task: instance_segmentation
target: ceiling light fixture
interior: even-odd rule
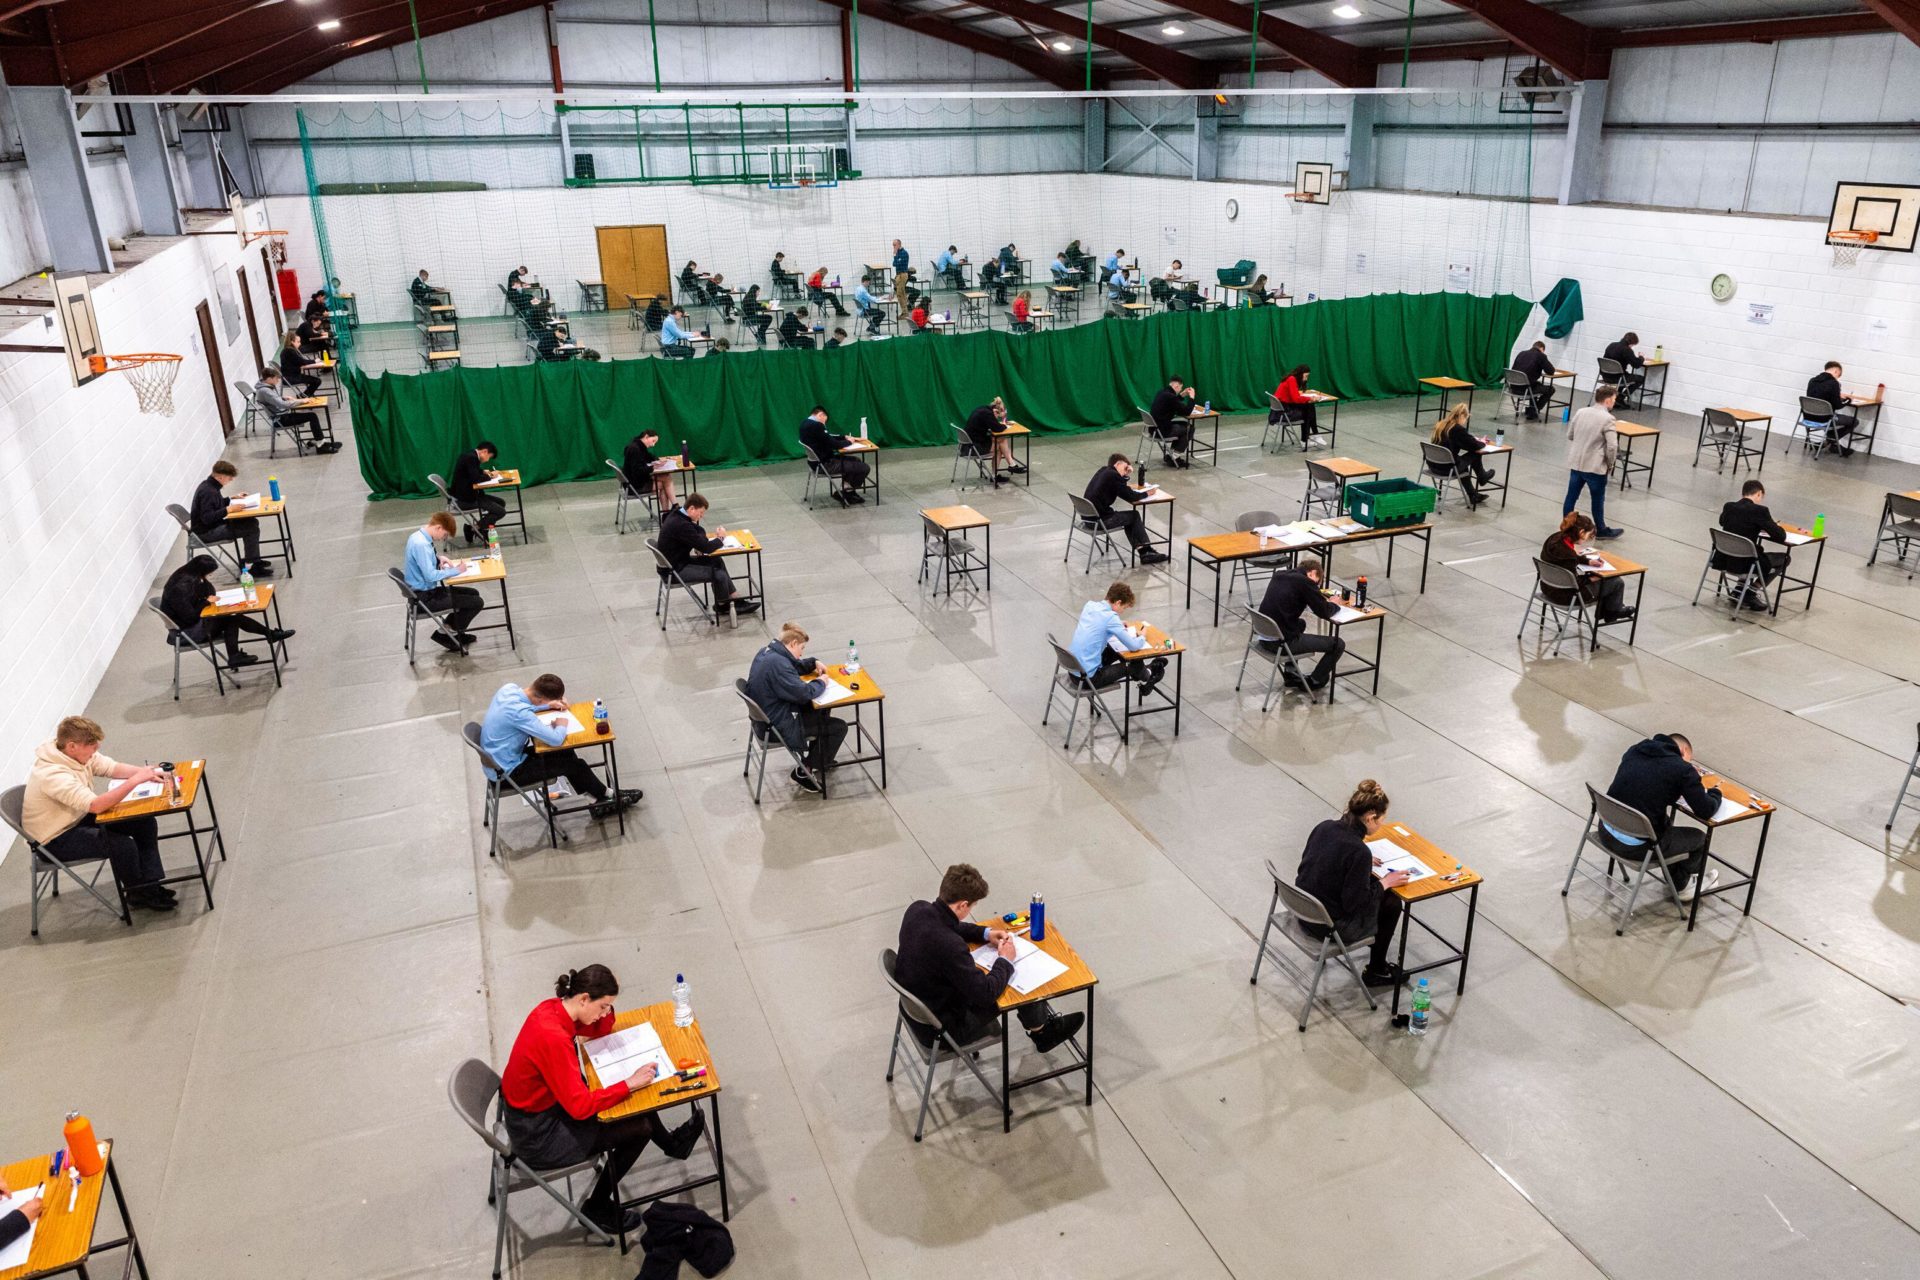
[[[339,29],[341,25],[341,20],[337,19],[329,19],[317,23],[317,29],[323,31],[331,31]]]
[[[1064,40],[1057,40],[1053,42],[1051,47],[1056,51],[1064,53],[1071,51],[1071,47],[1070,43]]]
[[[1183,28],[1176,23],[1169,23],[1161,28],[1163,36],[1176,37],[1186,34]]]
[[[1352,4],[1342,3],[1333,7],[1332,12],[1333,16],[1346,20],[1354,20],[1363,16],[1361,10]]]

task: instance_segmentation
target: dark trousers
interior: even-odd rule
[[[1597,612],[1603,620],[1617,616],[1624,608],[1624,578],[1604,578],[1593,584],[1583,582],[1583,588],[1591,584],[1595,589],[1587,593],[1586,599],[1589,604],[1597,605]]]
[[[236,541],[241,543],[245,562],[250,566],[259,561],[259,521],[255,519],[242,519],[222,523],[195,535],[204,543],[227,542]]]
[[[542,1170],[565,1167],[607,1152],[610,1158],[583,1205],[589,1217],[611,1222],[619,1197],[618,1184],[639,1158],[649,1141],[658,1141],[666,1132],[655,1113],[628,1117],[605,1124],[592,1117],[575,1121],[556,1105],[545,1112],[531,1113],[503,1105],[507,1134],[516,1156],[534,1168]]]
[[[1337,635],[1323,635],[1308,631],[1287,640],[1287,648],[1296,658],[1309,653],[1322,654],[1309,678],[1315,685],[1323,685],[1330,680],[1340,658],[1346,650],[1345,642]]]
[[[824,771],[838,755],[840,748],[850,731],[849,724],[825,711],[807,707],[800,712],[801,727],[806,737],[806,758],[809,766],[817,771]]]
[[[267,626],[247,615],[225,615],[213,618],[202,618],[182,631],[185,636],[197,643],[222,643],[230,660],[240,653],[238,638],[240,631],[265,637],[271,632]]]
[[[1149,546],[1149,539],[1141,516],[1137,510],[1128,510],[1123,512],[1114,512],[1099,518],[1101,524],[1109,530],[1118,529],[1122,530],[1130,544],[1137,549]]]
[[[1127,679],[1145,680],[1150,678],[1157,682],[1164,674],[1168,663],[1166,658],[1154,658],[1143,663],[1124,660],[1110,645],[1102,650],[1101,666],[1088,680],[1095,689],[1110,687]]]
[[[1152,433],[1153,439],[1159,443],[1165,453],[1172,454],[1183,453],[1188,449],[1193,432],[1192,424],[1184,419],[1177,419],[1164,427],[1156,425]]]
[[[320,421],[317,415],[309,411],[292,411],[282,415],[278,421],[282,427],[295,430],[303,426],[308,428],[312,440],[318,442],[326,439]]]
[[[484,599],[477,590],[469,587],[444,585],[420,594],[420,599],[430,608],[447,614],[449,626],[456,632],[465,632],[474,619],[485,607]]]
[[[1707,862],[1706,833],[1696,828],[1673,826],[1659,840],[1659,848],[1666,859],[1685,854],[1688,861],[1669,867],[1677,891],[1683,891],[1692,880],[1703,872]],[[1632,846],[1619,841],[1602,825],[1600,835],[1602,846],[1618,860],[1637,864],[1645,861],[1650,849],[1648,845]]]
[[[1403,904],[1398,895],[1390,891],[1382,891],[1376,910],[1359,912],[1352,916],[1335,922],[1335,927],[1343,941],[1350,942],[1372,931],[1372,941],[1369,952],[1368,969],[1383,973],[1389,964],[1388,955],[1403,913]],[[1301,928],[1310,936],[1323,939],[1328,935],[1324,927],[1302,922]]]
[[[109,859],[115,877],[123,887],[130,889],[159,880],[165,872],[158,848],[158,823],[154,817],[129,818],[104,826],[98,825],[94,814],[86,814],[76,826],[44,843],[45,848],[64,862],[71,863]]]
[[[743,317],[743,322],[752,333],[758,343],[764,345],[766,334],[772,323],[772,317],[764,312]]]
[[[321,379],[315,376],[303,373],[283,374],[283,378],[288,386],[296,389],[300,397],[304,398],[312,396],[320,385]]]
[[[884,321],[884,311],[877,305],[868,309],[863,313],[870,334],[878,334]]]
[[[869,465],[862,459],[851,457],[837,456],[824,462],[825,467],[829,474],[839,476],[843,489],[850,490],[856,489],[864,485],[871,472]]]
[[[1529,381],[1528,403],[1527,414],[1532,417],[1538,417],[1552,398],[1554,393],[1550,384],[1536,381]]]
[[[472,517],[472,522],[481,538],[506,515],[506,507],[503,501],[489,494],[477,493],[470,500],[458,501],[458,505]]]
[[[607,799],[607,789],[599,777],[575,751],[569,749],[529,755],[509,773],[513,781],[530,788],[557,778],[565,778],[577,793],[598,801]]]
[[[681,579],[689,583],[707,583],[711,587],[713,606],[716,610],[724,608],[733,596],[735,591],[726,567],[718,561],[703,561],[695,560],[681,567],[677,572]]]
[[[966,1021],[948,1029],[956,1043],[964,1046],[994,1033],[1000,1016],[996,1013],[980,1013],[969,1017]],[[1042,1002],[1038,1004],[1023,1005],[1015,1010],[1015,1017],[1029,1034],[1037,1031],[1054,1015],[1049,1004]],[[911,1020],[907,1024],[924,1043],[930,1043],[933,1036]]]
[[[1563,506],[1563,517],[1574,510],[1583,487],[1591,494],[1592,515],[1597,530],[1604,531],[1609,527],[1604,518],[1604,505],[1608,474],[1570,471],[1567,491]]]
[[[1315,404],[1304,402],[1286,404],[1286,413],[1299,427],[1303,438],[1318,431],[1316,408]],[[1270,425],[1277,422],[1280,416],[1279,410],[1270,410],[1268,421]]]
[[[836,296],[822,289],[810,288],[809,292],[810,300],[820,307],[832,306],[837,316],[843,317],[848,314],[844,306]]]

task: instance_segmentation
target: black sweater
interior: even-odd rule
[[[1192,411],[1193,399],[1189,394],[1174,392],[1171,386],[1163,386],[1155,395],[1150,406],[1149,413],[1159,430],[1164,432],[1170,429],[1175,419],[1186,419]]]
[[[22,1212],[15,1210],[0,1217],[0,1248],[4,1248],[25,1235],[30,1225]]]
[[[653,465],[658,459],[637,435],[625,448],[622,470],[629,486],[638,491],[646,490],[653,482]]]
[[[1806,393],[1808,397],[1822,400],[1833,406],[1836,410],[1849,402],[1843,391],[1838,379],[1824,370],[1809,381]]]
[[[189,523],[194,533],[202,536],[225,522],[228,502],[219,482],[209,476],[197,486],[191,502]]]
[[[478,495],[475,487],[487,479],[486,468],[478,457],[477,450],[467,450],[457,457],[450,479],[449,490],[454,500],[464,506],[476,505]]]
[[[1286,569],[1271,576],[1259,611],[1277,623],[1289,641],[1305,632],[1304,613],[1310,610],[1321,618],[1331,618],[1337,614],[1338,606],[1326,598],[1319,586],[1303,572],[1297,569]]]
[[[919,998],[956,1034],[996,1014],[998,998],[1013,974],[1013,965],[1003,958],[996,959],[991,970],[982,972],[973,961],[969,950],[985,941],[985,927],[957,919],[950,908],[938,902],[920,901],[908,906],[900,925],[895,976],[900,985]]]
[[[1296,886],[1320,900],[1336,923],[1361,921],[1372,922],[1383,887],[1372,871],[1372,858],[1362,833],[1341,817],[1320,822],[1309,835],[1296,877]]]
[[[974,447],[982,453],[987,452],[992,444],[992,435],[1001,426],[990,403],[978,407],[971,412],[965,423],[965,430]]]
[[[1090,481],[1084,492],[1085,499],[1092,504],[1098,514],[1103,517],[1113,514],[1113,503],[1120,500],[1130,504],[1138,504],[1146,496],[1135,491],[1127,479],[1121,477],[1115,467],[1108,465],[1097,471]]]
[[[1537,386],[1543,384],[1555,370],[1554,362],[1545,353],[1529,347],[1514,356],[1512,369],[1526,375],[1532,384]]]
[[[812,417],[804,418],[799,430],[799,439],[801,444],[812,451],[817,459],[823,463],[828,463],[834,460],[840,450],[851,444],[851,438],[827,431],[825,425]]]
[[[662,518],[657,541],[661,550],[675,569],[683,568],[696,554],[711,554],[724,548],[724,539],[708,537],[702,526],[691,518],[682,507],[675,507]]]
[[[1648,817],[1657,835],[1665,835],[1671,824],[1671,808],[1682,802],[1694,816],[1705,820],[1717,811],[1722,795],[1718,788],[1707,790],[1694,766],[1680,755],[1679,748],[1668,735],[1658,734],[1627,749],[1606,795],[1635,809]]]
[[[165,584],[161,597],[161,609],[176,627],[186,629],[201,621],[202,611],[215,591],[209,580],[183,566],[173,571]]]
[[[1625,371],[1644,368],[1645,362],[1627,342],[1620,341],[1608,345],[1603,353],[1604,358],[1618,362]]]

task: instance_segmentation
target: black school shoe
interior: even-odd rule
[[[684,1161],[691,1155],[705,1129],[704,1111],[696,1108],[691,1119],[677,1127],[658,1136],[655,1141],[665,1155],[677,1161]]]
[[[436,644],[450,652],[462,652],[462,645],[451,636],[442,631],[434,631],[429,638]]]
[[[237,652],[228,658],[227,665],[229,670],[237,670],[243,667],[258,664],[261,660],[258,656],[243,652]]]
[[[147,885],[128,888],[123,892],[128,906],[159,912],[169,912],[177,909],[177,897],[163,886]]]
[[[1035,1049],[1042,1054],[1048,1053],[1077,1034],[1084,1022],[1084,1015],[1078,1012],[1064,1015],[1053,1015],[1037,1030],[1031,1033],[1031,1039]]]
[[[602,1206],[590,1204],[582,1207],[583,1215],[598,1228],[610,1235],[624,1234],[633,1235],[640,1233],[644,1225],[642,1213],[638,1210],[622,1210],[615,1206]]]
[[[1390,986],[1405,980],[1406,976],[1405,971],[1399,965],[1390,963],[1383,969],[1377,969],[1370,963],[1362,972],[1362,978],[1365,985],[1369,987]]]
[[[796,767],[790,774],[790,779],[804,790],[818,795],[821,791],[820,784],[805,770]]]

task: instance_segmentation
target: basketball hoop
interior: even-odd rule
[[[243,231],[244,247],[249,247],[261,240],[265,239],[273,241],[268,247],[268,252],[276,269],[284,267],[287,261],[286,238],[289,233],[283,229],[268,229],[259,231]]]
[[[1283,192],[1283,197],[1288,201],[1293,212],[1297,214],[1307,205],[1315,203],[1314,193],[1301,191]]]
[[[1827,240],[1833,251],[1832,265],[1836,268],[1846,268],[1855,265],[1862,249],[1873,245],[1880,236],[1877,232],[1870,230],[1835,230],[1828,233]]]
[[[116,371],[124,373],[135,390],[141,412],[171,416],[174,411],[172,389],[182,362],[181,355],[164,353],[132,353],[120,355],[88,357],[88,364],[96,375]]]

